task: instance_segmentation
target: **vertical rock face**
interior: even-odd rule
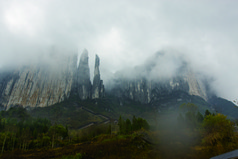
[[[80,98],[83,99],[91,99],[91,94],[92,94],[91,90],[92,84],[91,86],[90,75],[90,71],[88,63],[88,51],[86,50],[85,49],[80,58],[80,60],[76,75],[77,76],[76,83],[77,92]]]
[[[17,105],[21,105],[24,107],[42,107],[49,106],[62,101],[66,100],[71,95],[75,95],[83,100],[92,98],[92,85],[90,79],[90,72],[88,62],[88,53],[85,49],[80,58],[79,66],[77,68],[77,55],[68,55],[54,54],[50,62],[42,63],[38,65],[25,66],[17,69],[4,71],[0,71],[0,109],[8,109],[12,106]],[[104,88],[101,79],[100,81],[99,64],[99,57],[98,60],[97,68],[95,72],[95,88],[96,88],[94,92],[98,92],[99,96],[94,96],[94,98],[99,98],[103,96],[104,92]],[[100,91],[95,91],[98,89]]]
[[[200,81],[196,78],[194,74],[186,68],[179,75],[169,78],[162,80],[156,80],[154,79],[152,80],[142,76],[134,79],[118,78],[116,79],[115,83],[114,88],[112,88],[111,93],[121,98],[125,97],[135,101],[138,101],[142,103],[147,104],[151,103],[153,101],[157,101],[161,99],[165,96],[172,94],[173,92],[180,91],[185,92],[191,95],[201,96],[204,100],[207,100],[207,97],[205,89]]]
[[[32,66],[23,67],[14,71],[7,75],[1,74],[0,85],[0,101],[3,106],[8,110],[11,106],[18,105],[34,107],[42,107],[51,105],[64,100],[69,97],[73,80],[73,71],[76,66],[74,56],[64,58],[64,61],[59,60],[55,59],[52,61],[54,64],[44,65]],[[60,65],[55,64],[60,61]]]
[[[99,55],[96,55],[95,60],[94,76],[93,82],[92,93],[92,99],[94,99],[104,97],[104,87],[103,82],[100,78],[100,72],[99,70],[100,60],[98,56]]]
[[[151,91],[151,87],[150,82],[149,82],[144,78],[139,79],[131,80],[119,79],[114,89],[113,90],[113,94],[114,94],[119,97],[126,97],[130,99],[135,101],[139,101],[142,103],[149,103],[150,101]]]
[[[34,107],[43,107],[52,105],[59,102],[63,101],[71,96],[75,96],[83,100],[88,99],[95,99],[105,97],[105,92],[103,82],[101,79],[99,70],[100,62],[100,58],[96,54],[95,61],[93,84],[91,84],[90,77],[90,72],[88,60],[89,59],[87,50],[84,50],[80,58],[79,65],[77,68],[77,55],[68,55],[52,54],[52,58],[48,62],[37,65],[25,66],[14,70],[0,71],[0,109],[9,109],[11,106],[18,105]],[[199,96],[206,100],[207,100],[206,92],[202,84],[190,70],[184,64],[175,71],[179,72],[175,76],[164,78],[160,78],[158,73],[158,79],[148,78],[147,76],[151,73],[156,74],[152,70],[157,67],[155,63],[157,59],[144,66],[138,67],[127,74],[133,78],[129,78],[121,74],[116,78],[114,86],[110,93],[118,97],[125,97],[135,101],[138,101],[142,103],[147,104],[159,101],[165,96],[177,91],[182,91],[187,93],[187,94]]]
[[[119,97],[124,97],[146,104],[150,103],[152,100],[156,100],[160,98],[160,96],[167,95],[168,95],[174,91],[180,91],[189,92],[189,86],[186,80],[181,78],[182,77],[177,77],[169,80],[163,81],[157,81],[149,80],[145,78],[143,78],[132,80],[122,79],[118,80],[115,86],[112,90],[115,95]]]
[[[208,100],[208,98],[206,92],[205,87],[201,81],[196,78],[194,74],[190,71],[188,71],[188,73],[185,79],[187,80],[189,87],[189,94],[199,96],[206,100]]]

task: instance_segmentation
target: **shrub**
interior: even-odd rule
[[[235,141],[235,135],[233,123],[229,120],[228,120],[226,116],[221,114],[214,115],[214,116],[210,114],[206,116],[203,123],[204,133],[203,143],[207,145],[214,146],[222,145],[226,145]]]

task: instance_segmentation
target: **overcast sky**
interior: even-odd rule
[[[194,69],[215,78],[212,84],[214,90],[222,97],[232,100],[238,97],[238,22],[238,1],[234,0],[198,0],[196,1],[186,0],[99,0],[22,0],[0,0],[0,67],[9,64],[23,63],[33,58],[37,59],[46,50],[52,46],[59,46],[81,52],[85,48],[89,51],[91,72],[93,72],[94,58],[97,53],[101,60],[101,77],[105,78],[118,70],[139,65],[143,63],[156,52],[162,50],[172,50],[173,54],[182,54],[191,64]]]

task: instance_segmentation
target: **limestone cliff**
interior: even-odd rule
[[[56,64],[48,65],[25,66],[15,70],[7,76],[2,73],[1,75],[0,88],[0,101],[3,106],[7,109],[14,105],[19,105],[35,107],[42,107],[51,105],[60,102],[69,97],[73,80],[73,72],[76,66],[76,62],[75,55],[67,58],[63,61],[60,60],[60,65]],[[59,62],[57,59],[51,62]]]
[[[23,66],[17,69],[0,71],[0,106],[4,108],[1,109],[8,109],[12,106],[17,105],[21,105],[24,107],[42,107],[49,106],[62,101],[66,99],[71,95],[75,95],[82,99],[92,98],[92,85],[90,79],[90,75],[88,63],[88,53],[86,49],[81,55],[79,65],[77,68],[77,55],[63,55],[55,54],[48,64],[48,62],[29,66]],[[96,96],[93,98],[99,98],[102,96]]]
[[[92,84],[91,86],[90,75],[90,71],[88,63],[88,51],[86,50],[84,50],[80,58],[80,60],[78,68],[77,67],[74,79],[74,85],[72,89],[72,91],[80,97],[80,99],[91,99],[91,94],[92,94],[91,90]]]
[[[52,105],[59,102],[63,101],[71,96],[77,97],[82,100],[102,98],[105,96],[105,92],[103,82],[100,76],[100,72],[99,68],[100,64],[100,59],[96,54],[95,61],[93,85],[90,80],[90,70],[88,60],[88,51],[84,50],[80,57],[79,64],[77,68],[77,55],[60,54],[54,53],[52,59],[47,62],[28,66],[24,66],[11,70],[0,71],[0,109],[8,109],[12,106],[17,105],[21,105],[25,107],[43,107]],[[172,77],[163,70],[169,65],[162,65],[164,54],[157,54],[144,65],[137,67],[130,72],[122,71],[124,73],[120,73],[115,78],[113,87],[109,93],[120,98],[126,98],[146,104],[158,102],[167,95],[171,95],[173,92],[180,91],[187,93],[187,94],[199,96],[206,100],[207,100],[206,90],[195,74],[191,71],[186,63],[182,62],[180,63],[178,59],[172,59],[172,66],[174,73]]]
[[[115,74],[114,85],[111,90],[110,94],[113,94],[121,98],[125,97],[126,98],[146,104],[156,101],[161,100],[164,96],[172,94],[173,92],[180,91],[193,95],[199,96],[205,100],[207,100],[206,91],[201,81],[196,76],[192,71],[189,66],[183,58],[174,57],[166,56],[167,55],[162,53],[158,53],[143,64],[134,68],[120,71]]]
[[[117,79],[117,80],[116,84],[112,90],[112,93],[121,98],[121,97],[125,97],[135,101],[138,101],[145,104],[149,104],[152,100],[158,100],[163,97],[162,96],[171,94],[172,92],[177,91],[181,91],[186,92],[191,95],[201,96],[204,100],[207,100],[206,92],[203,88],[202,83],[201,83],[196,79],[194,74],[191,73],[183,76],[174,77],[170,79],[162,81],[149,80],[144,77],[145,78],[136,79],[132,80],[124,79]]]

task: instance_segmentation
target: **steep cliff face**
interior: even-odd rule
[[[151,102],[156,100],[160,100],[163,96],[171,94],[173,92],[178,91],[182,91],[187,93],[191,95],[201,96],[204,100],[207,100],[206,92],[203,88],[202,83],[200,82],[196,79],[194,74],[190,73],[188,75],[180,76],[169,79],[163,81],[149,80],[144,77],[145,78],[136,79],[132,80],[124,79],[119,79],[116,81],[116,85],[114,87],[111,91],[117,96],[121,98],[121,97],[125,97],[145,104],[149,104]]]
[[[77,55],[70,56],[66,55],[58,57],[54,57],[50,63],[41,64],[39,65],[25,66],[15,70],[0,72],[0,103],[3,109],[8,109],[12,106],[17,105],[21,105],[25,107],[29,106],[32,107],[42,107],[49,106],[62,101],[66,99],[71,95],[77,95],[81,99],[92,99],[92,85],[90,79],[90,75],[88,63],[88,53],[86,49],[82,54],[80,60],[78,68],[77,65]],[[93,98],[99,98],[102,96],[96,96]]]
[[[72,83],[73,81],[73,72],[76,67],[75,60],[76,62],[75,55],[67,58],[63,61],[60,60],[61,64],[60,65],[56,64],[43,65],[33,66],[26,66],[16,70],[11,73],[11,75],[6,76],[2,74],[1,85],[0,84],[1,90],[1,102],[4,107],[8,108],[14,105],[19,105],[35,107],[39,107],[48,106],[58,102],[60,102],[69,97]],[[57,60],[52,62],[59,62],[57,58]]]
[[[104,97],[104,87],[103,82],[100,78],[100,72],[99,70],[100,60],[98,56],[99,55],[96,55],[95,60],[94,76],[93,82],[92,93],[93,93],[92,95],[92,99]]]
[[[74,85],[72,89],[82,100],[86,99],[90,99],[91,97],[92,92],[91,91],[91,87],[92,87],[90,79],[90,71],[88,63],[88,51],[86,50],[84,50],[80,58],[80,60],[78,68],[76,70],[74,80]]]
[[[155,101],[161,100],[164,96],[172,94],[173,92],[180,91],[185,92],[191,95],[201,96],[204,100],[208,100],[207,99],[206,91],[202,83],[191,70],[189,66],[182,57],[177,57],[169,56],[163,53],[158,53],[143,64],[132,69],[128,69],[129,71],[126,70],[117,72],[114,82],[114,86],[111,90],[110,94],[114,94],[121,98],[125,97],[145,104],[148,104]]]
[[[18,105],[34,107],[42,107],[49,106],[62,101],[68,98],[72,95],[77,97],[82,100],[89,99],[95,99],[105,97],[105,92],[103,82],[101,79],[99,67],[100,65],[100,59],[96,54],[95,61],[93,84],[91,84],[90,77],[90,70],[88,60],[89,59],[87,50],[84,50],[80,57],[79,64],[77,68],[77,55],[63,55],[55,54],[50,62],[42,63],[39,65],[34,65],[22,67],[9,71],[0,72],[0,109],[9,109],[11,106]],[[163,66],[169,67],[167,64],[162,66],[164,54],[159,53],[155,56],[144,65],[135,68],[125,76],[123,75],[124,71],[115,78],[113,87],[110,93],[120,98],[126,98],[146,104],[155,103],[163,99],[166,95],[170,95],[174,92],[179,91],[186,92],[187,94],[199,96],[206,100],[208,99],[203,85],[185,63],[181,62],[173,66],[175,71],[173,76],[169,76],[166,70],[170,69]],[[127,78],[128,74],[131,78]]]

